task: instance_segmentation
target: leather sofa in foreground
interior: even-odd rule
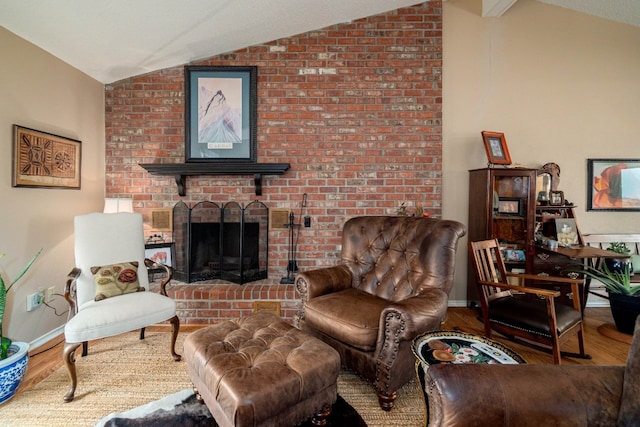
[[[547,426],[561,427],[604,426],[630,427],[640,425],[640,317],[637,318],[632,343],[625,366],[580,365],[576,366],[538,364],[526,365],[465,365],[445,364],[429,366],[425,375],[425,388],[428,410],[428,426],[457,427],[489,427],[504,426],[508,427]]]

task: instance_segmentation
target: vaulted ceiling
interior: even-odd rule
[[[0,25],[47,51],[103,83],[107,83],[254,45],[416,4],[415,0],[140,0],[0,0]],[[542,2],[572,9],[632,25],[640,26],[640,0],[536,0]],[[494,8],[486,16],[501,16],[518,0],[482,0],[484,8]]]

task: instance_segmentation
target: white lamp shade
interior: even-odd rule
[[[133,212],[133,200],[128,198],[105,198],[104,213],[132,212]]]

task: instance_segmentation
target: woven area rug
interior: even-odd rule
[[[24,392],[0,407],[0,424],[4,427],[22,426],[39,427],[57,427],[94,426],[103,418],[114,412],[124,412],[163,398],[191,387],[184,361],[174,362],[169,355],[169,333],[147,330],[146,340],[138,340],[138,331],[98,341],[89,346],[89,356],[77,359],[78,385],[74,402],[64,403],[62,398],[70,385],[66,368],[62,367],[31,389]],[[351,406],[370,427],[423,426],[425,417],[425,403],[417,381],[412,381],[400,390],[395,409],[390,412],[384,412],[379,408],[376,395],[371,386],[355,375],[347,371],[341,371],[338,381],[338,394]],[[176,348],[181,353],[184,339],[188,333],[180,333]],[[61,357],[59,350],[35,357]]]

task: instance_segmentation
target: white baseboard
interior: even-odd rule
[[[467,307],[467,300],[449,300],[448,303],[448,307]]]
[[[596,301],[592,302],[587,302],[586,307],[609,307],[609,302],[607,301]]]
[[[604,300],[601,300],[597,301],[587,302],[586,307],[609,307],[609,305],[608,301]],[[449,300],[448,303],[448,307],[467,307],[467,301],[465,300]]]
[[[29,343],[29,349],[32,350],[46,344],[51,341],[55,339],[64,333],[64,324],[55,329],[37,338]]]

